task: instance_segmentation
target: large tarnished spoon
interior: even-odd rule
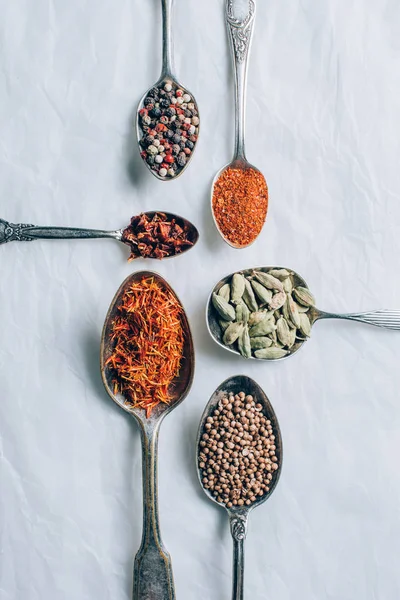
[[[377,310],[368,312],[356,313],[348,313],[342,314],[323,311],[311,305],[307,313],[311,327],[316,321],[324,319],[337,319],[355,321],[378,327],[394,330],[400,330],[400,310]],[[231,281],[233,273],[219,281],[214,287],[208,299],[206,311],[206,320],[209,333],[216,343],[227,351],[240,355],[239,351],[233,346],[227,346],[222,342],[223,334],[218,322],[220,318],[213,306],[212,301],[212,297],[213,293],[217,293],[223,285]],[[256,271],[267,272],[271,270],[278,270],[283,269],[291,273],[294,283],[294,288],[300,286],[308,289],[308,285],[300,275],[287,267],[277,266],[272,266],[268,267],[256,267],[239,271],[245,276],[250,276]],[[309,338],[297,339],[295,343],[287,352],[286,356],[278,358],[256,358],[252,356],[250,357],[255,360],[282,360],[294,355],[304,344]]]
[[[234,549],[233,556],[233,587],[232,600],[243,600],[244,594],[244,542],[247,532],[247,524],[249,515],[252,510],[262,505],[272,495],[280,477],[282,466],[282,438],[278,420],[270,402],[262,388],[252,378],[242,375],[236,375],[224,381],[215,391],[211,397],[202,415],[197,437],[197,460],[199,454],[201,437],[205,431],[205,425],[207,418],[213,413],[222,397],[232,391],[234,395],[243,392],[252,396],[263,406],[263,413],[271,422],[275,437],[276,455],[278,459],[278,467],[271,482],[269,491],[249,506],[242,507],[236,506],[228,508],[217,500],[203,484],[201,470],[197,461],[197,470],[200,484],[208,498],[226,510],[228,514]]]
[[[185,342],[180,372],[171,389],[172,400],[170,404],[158,404],[147,419],[144,409],[136,409],[128,405],[123,395],[114,393],[112,374],[105,364],[113,349],[111,338],[112,324],[123,296],[131,285],[145,278],[153,277],[156,282],[179,300],[169,284],[158,274],[150,271],[142,271],[131,275],[123,282],[112,302],[106,318],[102,334],[100,362],[102,379],[107,392],[113,401],[136,420],[140,429],[142,444],[143,476],[143,530],[141,546],[135,558],[134,571],[133,600],[175,600],[175,593],[171,559],[162,542],[159,520],[157,465],[159,429],[164,418],[182,402],[189,392],[194,377],[194,348],[188,320],[182,306],[182,324],[185,336]]]

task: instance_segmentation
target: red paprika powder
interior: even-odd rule
[[[234,246],[239,247],[247,246],[255,240],[261,231],[266,217],[268,206],[268,188],[264,177],[261,172],[251,167],[243,169],[230,167],[223,171],[214,185],[212,203],[214,216],[218,227],[223,236]]]

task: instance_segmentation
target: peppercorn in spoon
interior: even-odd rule
[[[281,434],[277,418],[267,396],[256,382],[247,376],[238,375],[228,379],[221,384],[210,398],[202,417],[197,438],[197,470],[200,483],[209,498],[227,510],[234,547],[233,588],[232,600],[243,600],[244,588],[244,542],[247,532],[247,523],[250,512],[265,502],[270,496],[278,483],[282,466],[282,443]]]
[[[234,157],[231,163],[221,169],[217,174],[213,182],[211,198],[212,212],[217,229],[225,241],[234,248],[244,248],[253,243],[262,230],[266,217],[268,205],[268,188],[263,174],[255,167],[248,162],[245,153],[245,110],[248,60],[253,33],[256,10],[255,0],[247,0],[240,2],[236,0],[226,0],[226,20],[231,46],[235,75],[235,142]],[[243,4],[247,5],[243,11]]]
[[[162,0],[163,52],[162,72],[158,81],[144,95],[140,101],[137,116],[137,135],[141,157],[152,174],[161,181],[167,181],[175,179],[185,171],[193,155],[198,139],[200,123],[199,113],[197,104],[192,94],[178,82],[174,74],[172,56],[171,15],[173,0]]]
[[[79,239],[112,238],[129,246],[131,250],[130,260],[137,258],[154,258],[159,259],[172,257],[184,253],[197,243],[199,234],[195,226],[187,220],[174,214],[151,211],[132,217],[130,225],[122,229],[111,231],[56,227],[45,227],[23,224],[13,224],[0,219],[0,244],[15,241],[32,241],[38,239]]]
[[[135,559],[133,600],[175,600],[171,559],[162,542],[159,523],[158,506],[157,462],[159,429],[164,418],[184,400],[190,390],[194,373],[194,350],[190,328],[186,314],[177,296],[169,285],[160,275],[145,270],[129,276],[120,287],[109,309],[104,326],[101,344],[101,372],[104,385],[111,399],[137,420],[142,440],[143,474],[143,535],[141,545]]]
[[[254,267],[226,276],[215,285],[208,300],[206,312],[207,327],[211,336],[218,345],[231,352],[245,357],[266,360],[279,360],[294,355],[310,337],[312,327],[318,319],[338,319],[356,321],[387,329],[400,330],[400,311],[380,310],[363,313],[338,314],[319,310],[315,305],[315,300],[305,281],[298,273],[283,267]]]

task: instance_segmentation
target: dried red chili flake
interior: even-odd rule
[[[214,185],[212,203],[214,215],[218,226],[224,237],[232,244],[239,247],[245,246],[254,241],[261,231],[266,217],[268,206],[268,190],[264,176],[258,171],[252,168],[240,169],[229,167],[222,173]]]
[[[183,222],[179,223],[174,219],[168,220],[167,214],[161,213],[156,213],[151,217],[143,212],[142,214],[132,217],[130,225],[124,229],[121,240],[130,246],[131,252],[129,259],[130,261],[140,257],[160,259],[178,254],[189,247],[193,246],[192,233],[188,225]]]

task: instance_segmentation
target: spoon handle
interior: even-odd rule
[[[36,226],[29,224],[14,224],[0,219],[0,243],[7,243],[13,241],[32,241],[36,239],[77,239],[100,238],[113,238],[119,240],[122,238],[122,230],[110,231],[77,228],[49,227]]]
[[[173,71],[172,44],[172,36],[171,17],[173,0],[162,0],[162,12],[163,44],[162,67],[161,79],[168,77],[174,78]]]
[[[233,585],[232,600],[243,600],[244,596],[244,542],[247,532],[247,521],[248,515],[247,513],[237,514],[230,513],[230,527],[233,540]]]
[[[150,421],[141,424],[143,472],[143,530],[141,546],[135,558],[134,571],[134,577],[133,600],[175,600],[175,595],[171,559],[163,544],[160,531],[158,507],[158,490],[157,469],[158,441],[160,421]]]
[[[243,16],[243,1],[233,0],[226,0],[226,19],[231,46],[235,76],[235,148],[234,159],[240,158],[245,159],[245,113],[247,80],[248,60],[253,33],[256,10],[255,0],[246,0],[248,3],[248,9]]]
[[[320,316],[317,318],[325,319],[329,318],[356,321],[379,327],[394,330],[400,330],[400,311],[382,310],[361,313],[338,314],[332,313],[328,313],[320,311]]]

